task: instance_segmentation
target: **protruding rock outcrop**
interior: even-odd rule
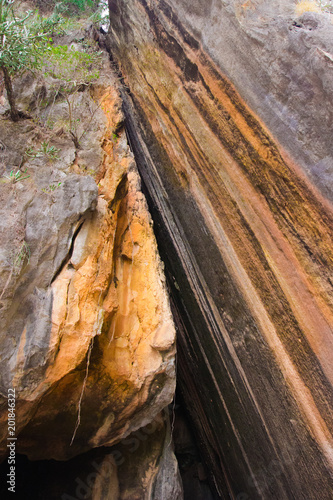
[[[333,345],[332,280],[333,245],[332,216],[332,145],[331,136],[333,91],[331,78],[332,26],[326,16],[309,14],[297,19],[292,1],[271,2],[267,1],[109,0],[112,17],[109,40],[112,54],[118,64],[130,93],[124,91],[125,111],[130,137],[149,196],[156,223],[157,237],[173,292],[174,311],[179,333],[179,383],[220,496],[224,498],[250,499],[317,498],[318,491],[324,500],[331,498],[333,461],[332,422]]]
[[[33,459],[54,458],[62,460],[102,445],[110,446],[151,421],[172,401],[175,388],[175,331],[169,305],[161,262],[158,253],[150,217],[133,157],[126,140],[120,99],[115,77],[108,67],[107,57],[98,84],[78,95],[76,118],[83,129],[80,148],[76,150],[64,124],[66,108],[59,98],[51,99],[45,109],[49,90],[34,80],[25,81],[33,85],[30,94],[34,100],[42,91],[44,102],[42,118],[52,118],[53,131],[27,120],[16,124],[2,118],[0,124],[1,144],[3,148],[2,175],[23,166],[17,182],[4,177],[1,187],[1,332],[0,343],[1,363],[2,453],[6,451],[7,390],[12,387],[16,393],[16,422],[17,450]],[[36,101],[29,102],[27,86],[21,104],[36,107]]]

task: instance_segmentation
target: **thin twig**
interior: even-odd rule
[[[101,106],[101,103],[99,103],[95,109],[91,114],[90,120],[88,122],[85,128],[80,136],[78,140],[80,142],[85,133],[89,130],[89,128],[94,116],[97,111]]]
[[[90,359],[94,341],[94,338],[92,338],[88,351],[87,355],[87,359],[86,372],[78,404],[78,414],[76,423],[72,438],[70,444],[71,447],[72,445],[74,440],[81,421],[81,406],[84,393],[88,377],[89,367],[90,363]]]

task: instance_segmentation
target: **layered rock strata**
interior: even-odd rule
[[[175,387],[175,331],[168,300],[162,266],[158,253],[150,217],[133,157],[126,140],[117,82],[106,57],[99,83],[76,95],[76,118],[82,128],[80,149],[76,149],[66,128],[66,102],[52,95],[52,87],[28,76],[19,103],[21,109],[29,105],[30,112],[38,114],[39,124],[29,119],[15,124],[5,119],[0,120],[0,131],[2,150],[1,219],[1,331],[0,342],[1,364],[1,452],[7,452],[7,391],[14,388],[16,396],[16,450],[33,459],[52,458],[64,460],[95,447],[114,444],[153,420],[172,399]],[[11,169],[16,172],[20,164],[22,174],[17,183],[5,177]],[[41,93],[48,105],[40,110],[38,97]],[[52,119],[53,129],[41,124]]]
[[[329,499],[332,494],[333,451],[332,432],[332,355],[333,351],[332,278],[333,244],[331,162],[332,83],[330,73],[333,28],[326,18],[309,14],[296,19],[291,2],[249,2],[227,1],[189,2],[185,0],[110,0],[111,24],[108,43],[126,84],[123,94],[128,130],[156,223],[156,232],[173,293],[173,308],[179,332],[179,379],[182,392],[221,498],[254,499],[318,498]]]

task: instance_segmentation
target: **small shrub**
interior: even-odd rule
[[[58,81],[56,85],[55,94],[60,95],[65,99],[67,103],[69,123],[69,131],[76,148],[80,149],[80,140],[86,131],[85,129],[80,135],[78,131],[80,120],[76,115],[77,111],[76,102],[79,93],[89,86],[99,78],[99,71],[102,65],[102,53],[96,50],[96,47],[90,43],[86,42],[82,46],[82,50],[77,50],[72,47],[62,46],[58,46],[50,48],[47,56],[44,61],[45,67],[44,74]],[[92,119],[94,114],[92,112]]]
[[[66,45],[60,46],[50,47],[44,61],[45,67],[45,76],[50,76],[56,79],[63,81],[59,91],[73,92],[79,86],[88,85],[99,77],[99,70],[101,63],[101,57],[102,53],[94,51],[92,47],[84,47],[85,51],[76,50],[72,47],[70,48]]]
[[[10,116],[13,121],[18,121],[21,115],[16,106],[16,100],[13,89],[12,82],[13,76],[19,75],[28,70],[35,70],[41,67],[44,52],[50,44],[51,36],[60,29],[61,17],[57,14],[53,14],[47,18],[43,19],[36,15],[31,11],[26,12],[23,16],[18,15],[14,7],[19,3],[14,0],[0,0],[0,40],[1,44],[0,59],[0,68],[4,77],[4,82],[10,107]]]
[[[19,170],[18,170],[14,173],[13,169],[8,176],[7,173],[4,177],[13,183],[17,183],[17,182],[21,181],[30,177],[30,175],[24,176],[25,172],[26,174],[27,169],[23,172]]]
[[[51,160],[56,160],[60,158],[57,155],[60,150],[54,146],[50,146],[48,142],[47,141],[43,141],[39,149],[35,150],[31,147],[26,150],[26,155],[31,158],[36,158],[45,157]]]
[[[60,181],[59,183],[55,185],[56,184],[50,184],[47,188],[43,188],[42,191],[47,194],[49,194],[56,190],[57,188],[61,186],[62,183]]]

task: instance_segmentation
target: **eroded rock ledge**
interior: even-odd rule
[[[332,277],[333,254],[331,160],[332,85],[329,59],[322,53],[332,54],[332,27],[325,17],[308,15],[296,21],[291,2],[264,2],[161,0],[110,0],[111,22],[109,44],[130,92],[123,93],[127,127],[149,198],[159,244],[173,293],[173,308],[179,332],[179,383],[221,498],[253,499],[318,498],[329,499],[332,491],[333,450],[332,437],[332,354],[333,350]]]

